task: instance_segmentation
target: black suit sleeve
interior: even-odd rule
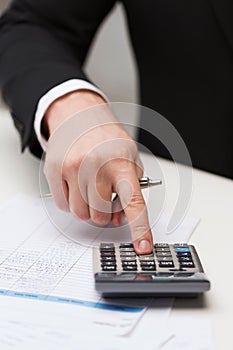
[[[0,19],[0,81],[3,97],[10,109],[15,124],[21,135],[22,149],[29,145],[33,153],[39,153],[33,128],[34,116],[39,99],[48,91],[55,86],[70,79],[81,79],[88,80],[82,69],[82,65],[93,37],[100,23],[113,6],[115,0],[26,0],[14,0],[8,9]]]

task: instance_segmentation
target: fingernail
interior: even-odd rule
[[[149,251],[151,249],[151,245],[149,241],[147,240],[142,240],[139,242],[139,246],[138,246],[141,252],[142,251]]]

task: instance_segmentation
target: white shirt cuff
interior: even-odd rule
[[[63,96],[68,93],[78,90],[82,90],[82,89],[94,91],[103,97],[107,102],[108,100],[105,94],[100,90],[92,84],[84,80],[78,79],[71,79],[55,87],[50,90],[40,99],[38,103],[34,121],[34,129],[38,140],[43,150],[46,151],[47,141],[44,137],[41,132],[41,123],[44,116],[47,110],[52,103],[57,99]]]

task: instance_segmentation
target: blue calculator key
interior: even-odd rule
[[[190,252],[190,249],[187,247],[176,247],[175,249],[176,253],[185,253]]]

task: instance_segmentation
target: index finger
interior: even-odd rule
[[[148,254],[152,252],[153,248],[153,239],[149,223],[146,204],[143,197],[138,179],[136,172],[135,166],[133,164],[131,168],[123,177],[118,178],[117,185],[117,191],[123,208],[130,227],[131,235],[135,250],[137,254]]]

